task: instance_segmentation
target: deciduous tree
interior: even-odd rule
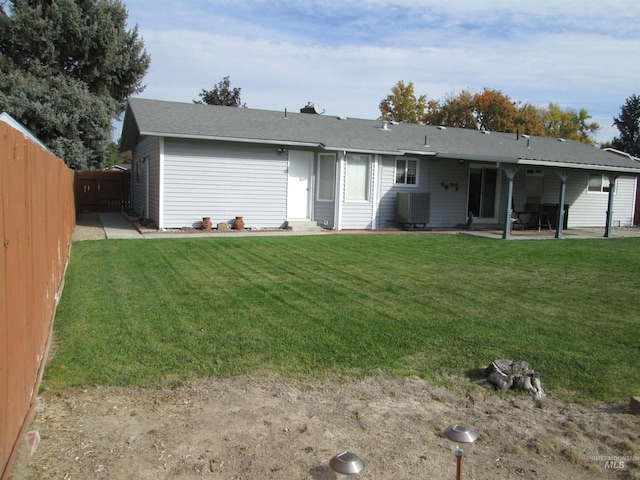
[[[242,104],[241,99],[241,88],[231,88],[229,76],[225,76],[212,90],[207,90],[203,89],[199,95],[202,100],[194,100],[194,103],[199,104],[216,105],[236,107],[246,107],[246,104]]]
[[[541,113],[543,124],[548,136],[556,138],[562,138],[576,140],[593,146],[595,143],[592,137],[599,128],[598,124],[594,122],[589,123],[588,121],[591,117],[584,108],[577,112],[571,109],[563,110],[558,104],[551,102],[547,109],[543,109]]]
[[[480,93],[473,93],[467,89],[461,90],[457,95],[449,94],[442,103],[436,100],[427,100],[425,96],[416,99],[411,81],[407,86],[400,80],[392,90],[392,94],[386,97],[380,104],[382,119],[473,129],[484,129],[498,132],[515,133],[571,139],[591,145],[595,144],[593,137],[599,126],[596,122],[588,122],[591,117],[584,108],[577,112],[571,109],[563,110],[558,104],[550,103],[547,108],[539,108],[529,103],[516,103],[508,96],[497,90],[485,88]],[[620,117],[614,120],[625,132],[624,139],[628,138],[640,148],[640,97],[633,96],[628,100]],[[618,145],[623,145],[621,136]],[[632,146],[625,146],[628,150]]]
[[[468,89],[463,89],[457,96],[450,94],[445,97],[444,103],[430,112],[425,119],[425,123],[436,125],[441,125],[460,128],[468,128],[477,129],[477,121],[474,112],[473,95]]]
[[[499,91],[485,88],[482,92],[478,93],[473,96],[473,103],[474,115],[477,121],[478,128],[490,131],[505,132],[516,132],[515,121],[517,110],[515,103],[506,95]]]
[[[427,105],[426,95],[422,95],[417,98],[414,91],[414,86],[412,81],[405,85],[404,81],[400,80],[391,90],[393,92],[380,102],[379,107],[381,114],[380,120],[414,123],[420,123],[424,116]]]
[[[525,134],[539,136],[546,136],[547,133],[542,122],[542,118],[539,109],[535,106],[528,103],[518,105],[518,110],[514,120],[516,131]]]

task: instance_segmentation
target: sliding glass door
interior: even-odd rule
[[[481,221],[496,221],[498,195],[497,170],[494,168],[471,166],[469,176],[469,191],[467,213],[472,212],[474,219]]]

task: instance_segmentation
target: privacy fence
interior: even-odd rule
[[[74,173],[59,159],[23,133],[4,122],[0,122],[0,246],[0,365],[0,472],[2,480],[7,478],[10,466],[21,439],[32,419],[45,358],[51,339],[53,319],[64,276],[75,219],[74,200]]]
[[[130,206],[130,173],[127,171],[99,171],[95,172],[85,171],[77,171],[75,181],[75,190],[76,212],[117,212],[127,210]]]

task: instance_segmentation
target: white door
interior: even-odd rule
[[[291,220],[310,219],[310,214],[311,175],[313,160],[313,152],[289,151],[289,158],[287,202],[287,219]]]

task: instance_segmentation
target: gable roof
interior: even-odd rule
[[[120,151],[133,150],[140,136],[150,136],[258,143],[295,147],[310,147],[330,151],[342,151],[396,155],[421,155],[489,162],[587,169],[640,175],[640,162],[630,157],[599,149],[576,141],[511,134],[403,123],[382,122],[378,120],[346,119],[335,116],[261,110],[133,98],[129,100],[124,120]]]

